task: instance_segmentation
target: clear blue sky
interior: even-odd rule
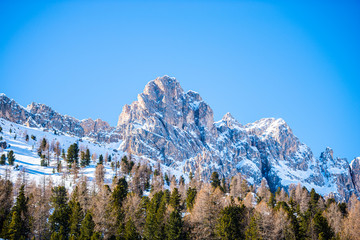
[[[190,89],[199,92],[214,110],[215,120],[219,120],[226,112],[230,112],[243,124],[265,117],[284,118],[298,137],[312,148],[316,156],[328,146],[332,147],[336,156],[346,157],[350,160],[360,153],[360,1],[176,1],[22,1],[5,0],[0,2],[0,90],[23,105],[33,101],[47,104],[59,112],[81,119],[89,117],[104,119],[114,126],[124,104],[133,102],[148,81],[165,74],[176,77],[186,91]]]

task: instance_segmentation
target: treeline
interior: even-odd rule
[[[49,178],[41,183],[28,183],[20,178],[15,184],[4,178],[0,179],[0,222],[1,238],[10,239],[159,239],[302,239],[360,239],[360,201],[353,195],[348,203],[338,203],[332,198],[325,199],[313,190],[309,191],[300,185],[290,186],[289,190],[279,189],[274,193],[269,192],[265,179],[257,190],[253,187],[249,186],[240,174],[227,181],[216,173],[212,174],[210,184],[204,183],[191,174],[189,184],[182,178],[177,178],[169,172],[164,175],[159,166],[153,170],[146,164],[134,164],[129,158],[123,158],[119,175],[113,179],[112,184],[104,184],[103,174],[96,173],[95,181],[91,181],[81,176],[69,190],[64,186],[54,186]]]

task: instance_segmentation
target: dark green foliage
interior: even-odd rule
[[[165,194],[161,191],[156,193],[155,193],[153,197],[149,203],[147,204],[146,215],[144,230],[144,237],[149,240],[156,239],[164,239],[165,237],[164,229],[165,227],[164,221],[164,216],[166,209],[167,198]]]
[[[89,166],[90,164],[91,156],[90,151],[91,150],[87,149],[86,148],[85,157],[86,166]]]
[[[73,194],[72,198],[69,203],[70,211],[71,209],[70,222],[70,237],[75,239],[79,237],[80,231],[81,221],[82,223],[83,217],[84,217],[83,212],[77,197],[78,188],[76,187],[73,192]]]
[[[6,157],[5,154],[2,154],[0,160],[0,165],[5,165],[6,161]]]
[[[8,232],[7,237],[8,239],[15,240],[19,239],[22,237],[25,239],[23,235],[21,234],[20,230],[21,222],[21,218],[19,214],[15,211],[14,211],[12,215],[11,221],[10,223]]]
[[[79,144],[75,143],[71,145],[70,146],[67,151],[67,160],[70,166],[71,165],[74,163],[77,165],[78,165],[79,155],[79,150],[78,145]]]
[[[12,194],[13,188],[13,184],[8,180],[6,180],[0,179],[0,196],[1,200],[0,211],[0,233],[1,233],[0,237],[5,237],[7,234],[7,223],[8,225],[7,219],[11,218],[10,212],[11,214],[11,207],[13,203]]]
[[[98,164],[103,164],[104,159],[102,154],[100,154]]]
[[[216,227],[216,232],[220,239],[232,240],[233,239],[244,239],[245,235],[244,230],[245,225],[244,221],[245,217],[245,206],[243,206],[231,205],[226,207],[221,211],[217,226]]]
[[[171,212],[168,222],[167,222],[165,230],[166,234],[166,239],[171,240],[179,240],[184,239],[183,228],[183,223],[180,212],[177,210],[175,210]]]
[[[124,173],[129,174],[131,171],[134,165],[134,162],[131,160],[129,161],[127,156],[124,156],[121,160],[120,166],[121,164],[121,169]]]
[[[31,220],[28,211],[28,199],[25,195],[24,190],[24,186],[23,184],[20,188],[19,193],[17,197],[16,202],[13,208],[12,209],[12,218],[9,226],[8,233],[8,237],[11,239],[18,239],[23,238],[25,239],[29,237],[30,231],[30,222]]]
[[[67,192],[64,186],[57,186],[59,187],[54,187],[52,190],[52,195],[50,199],[53,209],[53,213],[49,216],[50,229],[55,235],[53,236],[52,234],[52,238],[57,237],[57,233],[58,234],[65,237],[66,239],[69,233],[70,223],[71,210],[68,204],[67,203],[68,198],[67,196]]]
[[[220,187],[220,183],[219,174],[217,172],[213,172],[211,176],[211,179],[210,179],[212,187],[215,188]]]
[[[257,217],[253,216],[245,233],[245,239],[248,240],[261,240],[261,237],[259,236],[258,227],[256,222],[256,218]]]
[[[197,192],[196,188],[193,188],[189,187],[186,193],[187,197],[186,198],[186,205],[188,210],[191,211],[195,202],[195,197],[196,199]]]
[[[80,231],[80,235],[79,240],[85,240],[89,239],[93,236],[94,232],[95,223],[94,223],[91,212],[89,211],[88,211],[85,216],[83,222],[82,220]]]
[[[324,239],[330,239],[332,238],[334,234],[327,221],[325,217],[319,212],[317,213],[316,213],[313,219],[313,223],[315,236],[316,237]]]
[[[15,156],[13,150],[11,150],[9,151],[7,156],[9,165],[14,165],[15,160]]]
[[[142,239],[137,231],[136,227],[134,223],[131,218],[126,222],[125,227],[124,239],[127,240],[135,240]]]
[[[177,211],[181,211],[182,207],[181,206],[181,197],[179,192],[177,188],[174,188],[172,192],[170,197],[169,204],[173,209]]]
[[[347,215],[347,207],[346,203],[342,202],[344,203],[341,203],[338,205],[339,209],[343,216],[343,217]]]

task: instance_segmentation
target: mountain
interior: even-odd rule
[[[52,109],[52,108],[44,104],[32,103],[25,108],[12,99],[8,98],[5,94],[0,94],[0,118],[19,124],[22,124],[29,127],[44,128],[55,132],[71,134],[78,137],[90,137],[95,139],[100,142],[117,142],[119,139],[119,135],[113,132],[114,128],[110,126],[107,122],[98,119],[94,121],[90,118],[81,121],[75,118],[65,115],[60,114]]]
[[[46,105],[32,103],[26,109],[4,95],[0,95],[0,117],[16,123],[39,128],[44,128],[66,134],[93,139],[101,143],[110,143],[120,151],[157,162],[168,169],[182,173],[186,176],[191,172],[204,181],[209,181],[212,172],[217,171],[221,177],[230,178],[240,172],[250,184],[258,185],[265,180],[273,192],[279,187],[289,188],[291,184],[300,183],[309,189],[313,188],[324,196],[333,193],[336,198],[348,200],[352,193],[359,194],[360,188],[360,168],[359,159],[355,159],[350,165],[346,159],[333,157],[333,149],[326,148],[319,158],[315,158],[310,148],[303,143],[293,134],[292,130],[283,119],[266,118],[244,125],[238,122],[229,112],[219,121],[214,121],[213,111],[197,92],[191,91],[185,92],[175,78],[164,76],[149,82],[133,103],[124,106],[118,120],[117,126],[113,127],[101,120],[86,119],[81,121],[71,117],[59,114]]]
[[[275,191],[279,187],[287,187],[291,184],[300,183],[308,188],[314,188],[319,192],[323,194],[334,192],[348,199],[355,190],[348,162],[344,159],[334,158],[331,148],[327,148],[321,155],[319,159],[315,158],[310,148],[299,141],[290,128],[283,119],[265,118],[250,124],[242,125],[228,112],[219,122],[214,122],[212,109],[201,97],[198,93],[192,91],[184,92],[179,83],[175,78],[164,76],[149,82],[145,87],[143,93],[139,94],[137,100],[130,105],[125,105],[118,121],[117,130],[120,134],[123,141],[119,148],[125,151],[130,150],[134,155],[144,156],[158,160],[164,165],[182,169],[185,173],[193,172],[205,181],[209,179],[212,172],[216,171],[225,178],[240,173],[246,178],[250,184],[260,185],[262,179],[265,178],[271,190]],[[357,170],[355,175],[360,174]]]

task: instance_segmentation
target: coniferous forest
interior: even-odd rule
[[[52,184],[51,178],[44,177],[41,183],[30,182],[20,176],[15,183],[8,180],[11,172],[0,178],[0,220],[1,238],[8,239],[166,239],[246,239],[250,240],[261,239],[360,239],[360,201],[353,195],[347,203],[340,203],[331,198],[324,198],[313,190],[309,191],[300,185],[292,185],[288,190],[280,189],[273,193],[268,189],[265,179],[258,188],[249,185],[240,174],[229,179],[221,178],[217,172],[212,173],[210,184],[202,181],[192,174],[187,182],[182,176],[178,178],[170,173],[164,173],[160,167],[152,168],[147,164],[135,164],[130,157],[125,156],[118,165],[119,169],[111,184],[104,181],[105,172],[102,161],[98,162],[94,179],[88,179],[75,173],[70,187]],[[77,164],[79,157],[77,146],[71,144],[67,156],[68,161],[73,170],[86,165],[88,150],[81,154],[82,164]]]

